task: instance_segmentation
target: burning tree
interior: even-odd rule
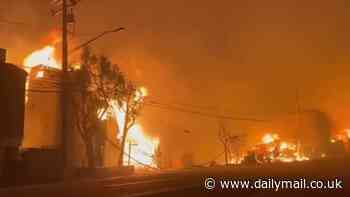
[[[144,89],[138,89],[130,82],[126,82],[128,83],[125,83],[124,89],[121,106],[121,110],[123,111],[123,121],[124,119],[123,125],[120,125],[122,129],[121,138],[121,149],[119,157],[119,161],[118,165],[123,167],[124,162],[125,146],[127,137],[130,130],[135,124],[136,122],[136,118],[141,110],[144,99],[146,93]],[[131,157],[129,152],[128,154],[129,158]]]
[[[127,80],[117,65],[113,64],[106,57],[102,56],[98,57],[91,53],[90,49],[85,49],[81,58],[81,65],[80,69],[74,70],[73,79],[77,91],[74,97],[75,117],[75,124],[84,142],[89,167],[95,167],[96,155],[98,148],[98,144],[94,143],[102,133],[99,127],[101,120],[106,120],[108,116],[112,116],[116,117],[119,130],[119,140],[122,142],[118,146],[120,152],[118,165],[122,166],[124,162],[125,147],[129,131],[136,124],[136,119],[141,109],[146,92],[145,88],[137,88],[131,81]]]
[[[71,77],[74,89],[71,91],[74,92],[72,100],[73,102],[74,120],[74,124],[84,143],[89,168],[92,168],[96,166],[96,159],[98,156],[97,149],[98,151],[98,144],[96,144],[96,140],[101,135],[99,126],[102,119],[103,121],[108,114],[112,105],[116,102],[121,105],[122,101],[126,97],[128,90],[126,87],[131,83],[127,83],[125,77],[117,65],[111,63],[106,56],[95,56],[87,47],[83,52],[81,58],[81,64],[80,69],[73,70]]]

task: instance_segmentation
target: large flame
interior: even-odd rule
[[[265,144],[270,144],[279,139],[279,136],[276,134],[269,133],[265,134],[262,138],[262,142]]]
[[[350,129],[345,129],[345,134],[348,139],[350,139]]]
[[[282,141],[278,135],[279,134],[271,133],[266,133],[262,138],[262,145],[263,149],[260,149],[260,153],[268,160],[272,162],[276,161],[285,162],[304,161],[309,159],[308,157],[304,156],[300,149],[300,144],[296,144],[284,141]]]
[[[41,65],[54,68],[61,69],[61,65],[58,62],[55,57],[55,47],[51,45],[48,45],[41,49],[37,50],[33,52],[24,59],[23,64],[28,72],[30,69],[36,66]]]
[[[24,69],[30,74],[33,67],[41,65],[42,66],[55,68],[57,69],[61,69],[61,65],[58,62],[55,57],[55,47],[51,45],[47,45],[41,49],[35,51],[28,55],[23,61]],[[45,74],[43,69],[36,74],[35,78],[42,78],[46,75]],[[29,87],[30,80],[27,80],[25,85],[26,91],[27,89],[28,91]],[[26,93],[25,101],[27,102],[28,100],[28,96]]]
[[[336,133],[330,140],[331,143],[342,142],[340,143],[348,144],[350,141],[350,129],[343,129],[345,130],[341,130],[341,131]]]
[[[157,139],[153,139],[145,135],[143,131],[143,129],[140,124],[137,123],[129,130],[127,138],[127,143],[125,149],[125,150],[127,154],[124,155],[124,164],[129,164],[138,166],[142,167],[142,164],[151,165],[149,166],[156,167],[155,157],[155,153],[157,148],[159,144],[159,140]],[[127,155],[130,155],[133,159],[129,160],[129,156]]]
[[[144,167],[144,165],[152,166],[153,167],[157,167],[155,159],[155,154],[159,144],[159,139],[154,139],[146,135],[140,123],[136,122],[130,129],[126,138],[126,143],[124,148],[125,152],[123,160],[125,165],[134,165],[138,167]],[[113,114],[117,121],[118,125],[119,132],[117,136],[118,139],[121,140],[124,134],[123,132],[125,123],[125,112],[126,106],[125,102],[122,106],[118,106],[117,102],[112,102],[112,108],[113,112],[108,114]],[[137,92],[135,97],[145,97],[147,94],[147,88],[141,87]],[[101,118],[105,119],[106,117],[104,115]]]

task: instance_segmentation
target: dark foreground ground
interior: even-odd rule
[[[201,168],[178,171],[167,171],[159,172],[149,175],[138,175],[127,177],[119,177],[104,179],[93,179],[67,182],[56,184],[0,189],[0,197],[4,196],[15,197],[40,197],[44,196],[51,197],[93,197],[104,196],[108,197],[129,196],[223,196],[311,196],[350,196],[350,160],[346,159],[336,159],[330,160],[295,163],[283,163],[260,166],[243,166],[229,167]],[[307,181],[320,180],[332,180],[337,179],[342,181],[342,189],[297,189],[274,191],[271,189],[260,189],[256,190],[252,189],[220,189],[220,180],[257,180],[260,178],[266,180],[270,179],[279,180],[299,180],[304,177]],[[209,190],[205,188],[205,180],[210,177],[216,181],[216,188]]]

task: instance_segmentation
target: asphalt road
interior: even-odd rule
[[[245,166],[227,167],[205,168],[199,168],[176,171],[164,171],[146,175],[137,175],[126,177],[117,177],[101,179],[88,179],[61,183],[23,187],[0,189],[0,196],[19,197],[72,197],[92,197],[105,196],[107,197],[132,196],[223,196],[309,196],[315,193],[319,196],[349,196],[350,181],[350,161],[342,159],[333,160],[317,161],[298,163],[272,164],[261,166]],[[237,190],[238,189],[222,189],[220,186],[220,180],[248,180],[255,181],[261,179],[267,180],[271,179],[278,180],[299,180],[304,177],[307,181],[318,180],[324,181],[337,179],[342,181],[342,189],[328,189],[324,188],[320,189],[282,189],[276,192],[274,189],[253,189],[249,188]],[[216,181],[216,187],[213,189],[205,189],[205,180],[210,177]]]

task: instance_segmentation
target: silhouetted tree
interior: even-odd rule
[[[235,146],[240,139],[240,136],[236,135],[234,135],[229,131],[226,128],[223,122],[219,122],[219,130],[218,134],[220,142],[222,143],[224,147],[225,163],[227,165],[230,163],[233,151],[233,148],[235,148]]]
[[[117,102],[121,105],[122,101],[126,94],[125,86],[126,82],[125,77],[117,65],[113,64],[104,56],[96,56],[87,48],[85,48],[81,56],[81,67],[72,71],[71,78],[73,85],[73,112],[74,126],[79,133],[85,145],[86,156],[88,163],[88,167],[92,168],[96,166],[97,151],[96,146],[97,146],[96,142],[101,140],[99,138],[101,130],[99,126],[101,122],[106,116],[112,106],[112,102]]]

